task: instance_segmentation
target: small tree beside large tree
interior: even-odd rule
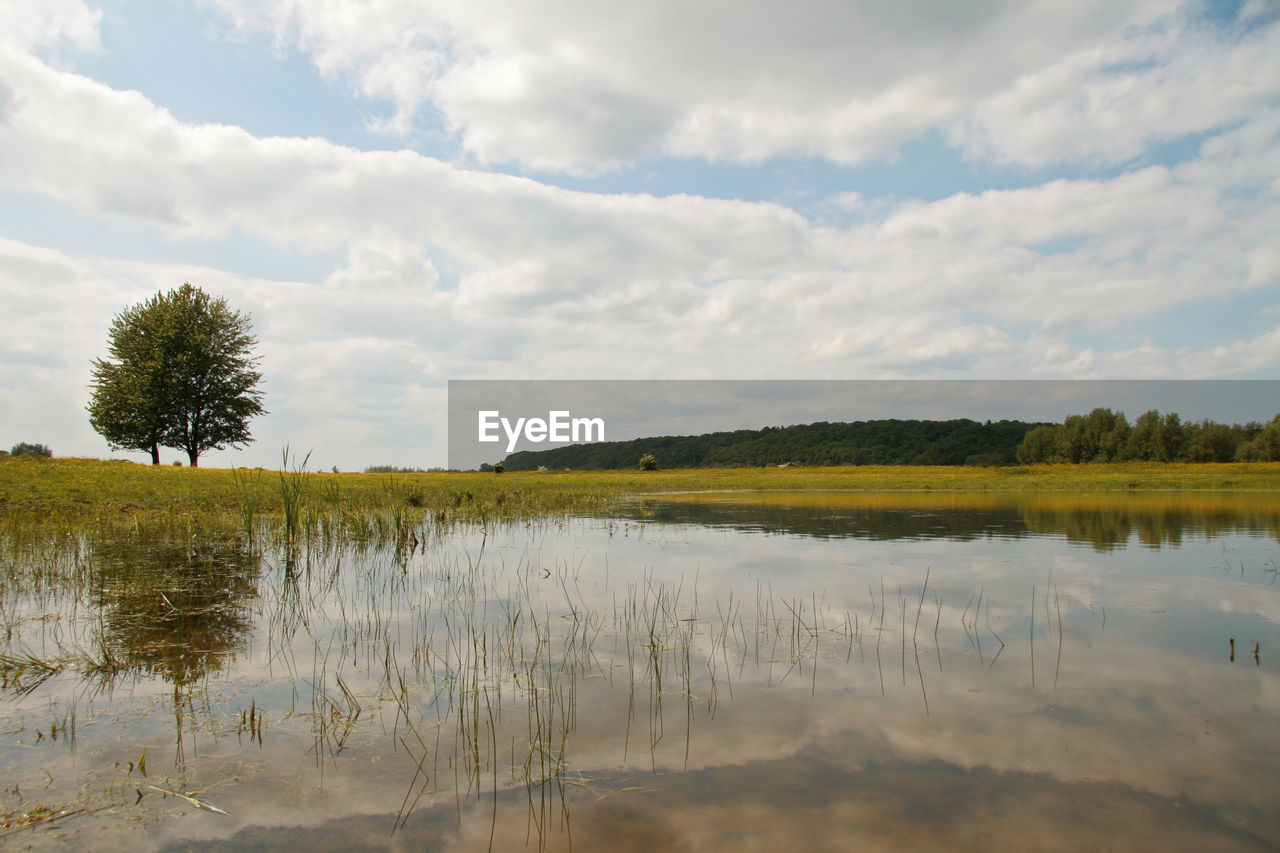
[[[186,282],[181,287],[152,297],[114,317],[109,332],[109,360],[96,359],[93,366],[93,395],[88,408],[91,424],[113,449],[151,453],[152,463],[158,465],[160,446],[186,451],[192,468],[198,465],[198,456],[206,450],[239,446],[251,441],[248,420],[265,412],[258,384],[261,380],[249,316],[233,311],[221,297],[215,298]]]

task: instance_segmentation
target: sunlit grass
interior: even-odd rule
[[[0,521],[12,534],[32,525],[47,529],[93,522],[170,519],[176,524],[189,523],[193,516],[233,518],[250,528],[258,517],[290,518],[290,528],[318,524],[400,528],[408,517],[428,517],[438,522],[512,520],[599,511],[623,496],[648,493],[728,491],[829,491],[881,492],[956,491],[1024,492],[1037,491],[1110,492],[1180,490],[1280,492],[1280,463],[1043,465],[1005,468],[898,466],[753,468],[638,471],[576,471],[487,473],[471,472],[348,474],[288,472],[298,489],[284,491],[276,480],[256,470],[198,469],[85,459],[38,459],[23,457],[0,461]]]

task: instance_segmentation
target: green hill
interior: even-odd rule
[[[634,469],[643,455],[652,454],[662,468],[743,467],[779,465],[788,463],[806,465],[915,465],[1016,464],[1016,450],[1028,431],[1044,424],[1009,421],[979,423],[968,419],[937,421],[892,419],[843,423],[818,422],[812,424],[710,433],[696,436],[662,436],[623,441],[573,445],[538,451],[517,451],[504,459],[506,470],[565,469]]]

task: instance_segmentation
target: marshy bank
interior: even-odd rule
[[[115,464],[71,461],[60,476],[24,493],[8,484],[0,577],[0,834],[10,844],[80,849],[347,849],[354,845],[436,849],[738,849],[765,838],[771,846],[844,850],[852,837],[881,848],[1148,845],[1273,849],[1280,842],[1277,657],[1280,646],[1280,493],[1265,487],[1271,469],[1207,471],[1199,482],[1253,481],[1253,492],[1052,487],[1059,472],[961,472],[971,490],[878,490],[876,472],[823,469],[595,474],[340,475],[144,468],[133,485],[96,480]],[[814,486],[801,491],[639,496],[648,490]],[[1037,491],[996,491],[977,477],[1039,477]],[[866,491],[825,491],[859,478]],[[79,508],[78,498],[97,493],[97,509]]]

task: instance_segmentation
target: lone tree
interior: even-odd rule
[[[197,467],[199,454],[207,450],[241,445],[251,441],[248,419],[265,412],[257,385],[261,379],[249,317],[229,308],[223,298],[215,298],[186,282],[181,287],[153,297],[122,312],[113,319],[109,334],[110,360],[96,359],[93,366],[93,395],[88,409],[92,426],[115,449],[150,452],[153,464],[158,466],[160,446],[186,451],[191,467]]]

